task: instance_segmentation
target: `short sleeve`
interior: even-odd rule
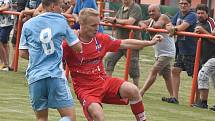
[[[67,25],[66,34],[66,40],[69,46],[73,46],[75,44],[79,42],[79,41],[78,37],[77,37],[72,29],[68,26]]]
[[[90,1],[92,5],[91,7],[96,10],[98,10],[98,8],[95,0],[92,0],[93,2]]]
[[[29,32],[27,32],[27,28],[26,30],[25,26],[23,26],[20,40],[19,49],[28,49],[27,40],[27,38],[26,37]]]
[[[116,52],[119,48],[121,43],[121,40],[116,39],[113,37],[109,35],[105,34],[103,34],[103,39],[105,43],[106,47],[106,51],[112,52]]]
[[[142,14],[141,9],[137,4],[136,6],[135,4],[134,9],[132,9],[130,13],[129,18],[131,17],[135,19],[136,21],[140,21],[138,20],[142,19]]]
[[[171,21],[173,25],[176,25],[178,16],[179,13],[176,13],[175,17],[174,15]]]
[[[197,23],[197,17],[195,13],[193,11],[192,13],[187,15],[183,20],[184,21],[190,24],[191,25],[193,25]]]

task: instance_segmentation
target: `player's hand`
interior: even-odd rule
[[[115,23],[116,19],[115,17],[104,17],[103,21],[109,23]]]
[[[157,44],[155,43],[160,42],[163,40],[163,36],[158,34],[154,36],[151,41],[153,44]]]

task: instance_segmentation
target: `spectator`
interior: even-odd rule
[[[82,104],[85,115],[88,121],[104,121],[104,114],[102,108],[102,103],[117,104],[128,104],[127,99],[129,99],[131,109],[135,116],[137,121],[144,121],[146,120],[141,96],[140,96],[138,88],[133,84],[129,82],[116,78],[111,77],[105,74],[103,63],[103,58],[108,51],[117,51],[118,48],[142,48],[146,46],[152,45],[156,43],[162,39],[162,35],[157,35],[150,41],[143,41],[132,39],[128,39],[122,40],[116,39],[106,34],[98,33],[97,29],[100,22],[99,17],[99,13],[95,10],[91,8],[82,9],[79,15],[80,30],[78,36],[82,44],[83,51],[80,53],[75,52],[71,49],[70,49],[66,43],[63,43],[64,58],[66,61],[69,68],[72,79],[75,92],[81,104]]]
[[[23,16],[27,18],[25,19],[29,19],[31,16],[35,16],[41,13],[42,13],[43,9],[42,5],[41,4],[41,0],[27,0],[26,7],[28,8],[24,10],[21,12],[22,17]]]
[[[65,17],[59,13],[63,12],[61,7],[62,3],[62,0],[42,0],[42,5],[45,13],[35,17],[31,19],[24,23],[21,36],[20,47],[19,45],[20,52],[20,56],[26,59],[29,59],[29,64],[28,68],[26,72],[26,77],[28,81],[29,87],[29,96],[31,101],[32,107],[35,112],[36,117],[38,121],[48,121],[48,108],[52,108],[57,109],[61,116],[64,121],[65,117],[69,121],[76,121],[74,103],[69,87],[68,87],[62,64],[62,49],[61,45],[64,38],[66,38],[68,45],[79,52],[81,51],[81,47],[79,39],[76,36],[73,31],[69,26]]]
[[[162,42],[158,43],[154,46],[155,52],[155,56],[156,60],[147,78],[143,87],[141,88],[140,93],[143,97],[144,94],[151,86],[155,81],[158,73],[163,76],[164,80],[165,80],[167,89],[171,97],[173,96],[172,87],[171,65],[171,62],[175,56],[175,52],[176,52],[175,48],[175,44],[173,38],[168,36],[168,34],[164,33],[159,33],[159,34],[163,35],[164,39]],[[141,28],[145,29],[148,27],[152,27],[158,29],[165,29],[167,24],[171,23],[171,21],[167,15],[163,14],[161,14],[160,10],[159,5],[150,5],[148,8],[148,12],[150,17],[148,20],[140,21],[139,25],[140,23]],[[158,33],[149,33],[153,36]]]
[[[9,71],[9,50],[10,50],[8,42],[9,40],[10,33],[13,27],[13,18],[12,20],[11,15],[3,14],[1,14],[0,17],[0,58],[3,63],[1,66],[0,70],[5,71]],[[13,1],[7,0],[1,0],[0,3],[0,11],[10,10],[12,2]]]
[[[173,83],[172,81],[173,87],[173,97],[168,98],[164,97],[163,96],[162,101],[165,101],[169,103],[173,103],[178,104],[178,97],[180,82],[180,75],[182,71],[186,71],[188,75],[192,77],[193,73],[195,57],[196,47],[196,42],[194,38],[192,37],[185,36],[179,35],[181,36],[177,36],[176,45],[176,57],[174,66],[172,69],[172,77]],[[191,0],[180,0],[179,3],[179,7],[180,11],[173,17],[172,22],[173,26],[170,24],[167,28],[170,33],[173,34],[177,31],[182,31],[193,32],[196,25],[197,19],[196,14],[195,12],[191,10]]]
[[[76,3],[72,13],[73,13],[74,18],[76,22],[74,28],[75,29],[80,29],[80,27],[78,23],[78,19],[79,13],[83,8],[92,8],[96,10],[98,10],[97,3],[96,5],[96,0],[76,0]],[[99,27],[98,31],[102,33],[103,33],[104,29],[103,30],[103,26],[99,26]]]
[[[133,1],[135,0],[122,0],[123,4],[122,6],[118,11],[116,15],[116,17],[108,17],[104,18],[104,21],[113,23],[122,24],[134,25],[138,25],[138,23],[142,18],[142,14],[140,6]],[[129,69],[129,74],[132,79],[133,79],[133,83],[138,87],[140,74],[139,67],[139,50],[137,49],[132,49],[131,52],[131,57]],[[119,49],[117,52],[113,53],[108,53],[105,60],[105,67],[106,73],[110,76],[111,76],[114,70],[114,68],[119,59],[123,56],[126,55],[127,49]],[[116,28],[116,38],[119,39],[124,39],[129,38],[129,34],[130,30],[129,29],[121,28]],[[134,38],[137,39],[139,38],[140,31],[134,31]]]
[[[16,20],[13,28],[14,28],[13,32],[12,41],[11,39],[13,50],[12,52],[14,53],[12,54],[13,56],[15,52],[16,42],[17,30],[18,18],[16,18]],[[17,10],[15,11],[20,12],[22,12],[20,11],[25,10],[25,5],[26,7],[27,0],[17,0],[16,4],[17,2]],[[13,70],[14,68],[13,69],[13,64],[12,62],[9,68],[9,70]]]
[[[65,13],[70,14],[72,13],[76,3],[76,0],[66,0],[64,1]]]
[[[200,95],[200,100],[195,104],[194,105],[195,107],[204,108],[208,108],[207,99],[208,101],[209,85],[209,79],[210,77],[212,81],[215,82],[214,78],[215,74],[215,41],[209,39],[203,38],[201,57],[200,63],[204,65],[203,66],[199,72],[198,79],[198,88]],[[209,10],[207,6],[204,4],[198,4],[196,8],[197,18],[198,16],[198,22],[196,27],[195,30],[196,33],[205,34],[211,34],[215,27],[215,22],[208,14]],[[215,108],[212,109],[215,111]]]

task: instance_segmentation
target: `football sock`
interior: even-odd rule
[[[131,101],[129,102],[130,104],[131,109],[136,118],[137,121],[146,121],[146,118],[144,110],[144,106],[142,100],[138,100],[140,101]]]

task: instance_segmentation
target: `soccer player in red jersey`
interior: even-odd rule
[[[88,121],[104,121],[104,114],[102,108],[102,103],[117,104],[128,104],[128,101],[126,103],[126,99],[129,100],[130,107],[135,116],[138,121],[147,121],[144,113],[144,106],[138,89],[135,85],[131,83],[118,78],[110,77],[106,74],[104,68],[102,59],[108,51],[115,52],[120,48],[124,49],[128,48],[132,48],[139,49],[148,46],[153,45],[162,40],[162,35],[157,35],[150,41],[144,41],[132,39],[117,40],[106,34],[98,33],[97,32],[100,21],[99,17],[99,13],[95,10],[90,8],[86,8],[80,11],[79,17],[80,31],[78,32],[78,36],[82,44],[82,52],[75,52],[68,46],[66,42],[63,45],[64,54],[64,58],[69,67],[73,82],[73,84],[76,95],[83,107],[84,113]]]

